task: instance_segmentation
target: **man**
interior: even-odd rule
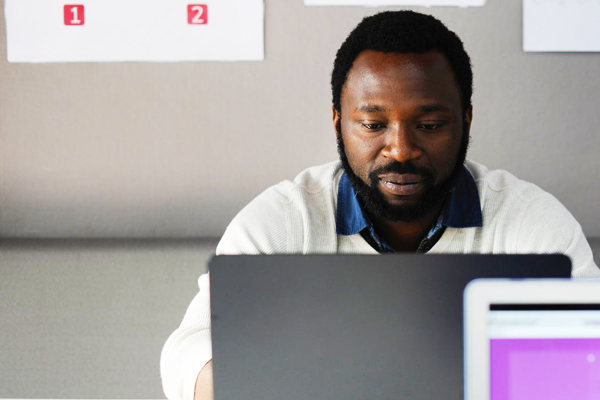
[[[293,182],[285,181],[263,192],[237,215],[228,228],[217,248],[217,254],[432,252],[437,253],[564,253],[572,259],[574,277],[600,276],[600,271],[594,263],[592,253],[579,224],[555,198],[532,184],[521,181],[505,171],[491,171],[473,161],[465,161],[473,112],[471,103],[472,75],[470,60],[459,38],[433,17],[408,11],[382,13],[363,19],[338,50],[332,75],[333,119],[341,161],[304,170]],[[169,399],[192,399],[195,390],[196,398],[212,398],[212,366],[210,362],[210,311],[207,275],[199,279],[201,291],[190,306],[181,326],[169,339],[163,351],[161,363],[165,391]]]

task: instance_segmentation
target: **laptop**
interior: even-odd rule
[[[213,258],[210,264],[214,383],[215,399],[285,400],[362,400],[366,399],[463,400],[463,289],[474,278],[517,277],[570,277],[570,259],[559,255],[398,255],[305,255],[221,256]]]
[[[477,280],[470,284],[465,292],[465,367],[467,400],[559,400],[571,399],[600,400],[600,279],[585,280]]]

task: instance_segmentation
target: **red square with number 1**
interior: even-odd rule
[[[84,25],[85,19],[84,9],[84,5],[64,5],[64,25]]]
[[[188,7],[188,24],[207,24],[208,20],[208,12],[207,5],[201,4],[189,4]]]

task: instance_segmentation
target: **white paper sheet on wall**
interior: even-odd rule
[[[7,54],[9,62],[51,62],[172,61],[235,61],[264,59],[264,0],[5,0],[5,13],[7,25]]]
[[[600,0],[523,0],[523,50],[530,52],[600,52]]]
[[[467,7],[472,6],[484,6],[487,0],[304,0],[305,5],[314,6],[369,6],[373,7],[382,6],[451,6]]]

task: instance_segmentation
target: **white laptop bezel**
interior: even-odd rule
[[[488,400],[490,396],[490,354],[487,322],[491,304],[541,304],[548,303],[557,304],[600,303],[600,279],[583,279],[577,280],[561,279],[478,279],[471,282],[466,288],[464,294],[464,341],[465,357],[464,361],[465,375],[465,400]]]

